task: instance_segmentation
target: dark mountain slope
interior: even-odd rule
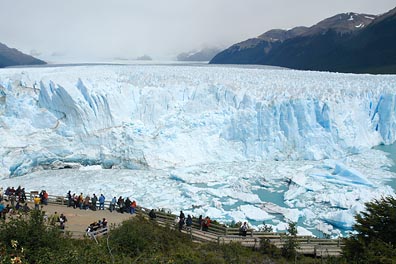
[[[379,17],[362,30],[355,31],[348,33],[341,33],[331,29],[321,34],[317,34],[310,36],[301,36],[285,41],[278,49],[274,50],[266,57],[259,61],[260,64],[267,64],[306,70],[319,70],[345,72],[366,73],[395,73],[396,57],[396,19],[395,15],[384,14],[386,15]]]
[[[265,40],[258,38],[239,43],[218,54],[210,63],[264,64],[306,70],[316,70],[363,73],[396,73],[396,8],[378,17],[370,15],[350,13],[337,15],[324,20],[309,28],[303,28],[299,33],[292,36],[281,38],[269,38]]]
[[[290,30],[286,30],[276,29],[268,31],[256,38],[249,39],[231,46],[231,47],[217,54],[210,62],[216,64],[216,63],[227,64],[261,64],[262,57],[269,53],[274,47],[278,47],[282,42],[286,40],[297,36],[307,31],[309,29],[305,27],[297,27]]]
[[[350,66],[354,68],[356,72],[390,73],[396,73],[396,8],[378,18],[364,30],[352,38],[348,42],[344,43],[345,57],[349,58]]]
[[[42,61],[31,56],[25,54],[15,49],[10,48],[5,45],[1,43],[0,44],[0,68],[4,67],[22,65],[33,65],[46,64],[46,62]]]

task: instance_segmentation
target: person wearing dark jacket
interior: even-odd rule
[[[150,213],[149,211],[149,216],[151,220],[154,220],[156,218],[156,214],[154,210],[155,209],[151,209]]]

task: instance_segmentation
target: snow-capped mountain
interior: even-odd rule
[[[391,193],[392,189],[384,182],[394,175],[381,169],[388,162],[386,156],[370,150],[374,145],[394,143],[396,136],[396,76],[357,75],[254,68],[144,65],[120,66],[91,65],[86,66],[7,69],[0,72],[0,138],[1,176],[3,183],[23,181],[30,188],[45,188],[54,193],[62,194],[72,187],[91,192],[96,188],[106,189],[111,194],[133,195],[144,205],[189,209],[193,203],[201,207],[194,212],[211,214],[214,218],[231,220],[248,219],[259,221],[264,220],[262,204],[271,196],[260,196],[262,191],[282,193],[282,210],[289,219],[297,220],[303,215],[311,226],[324,219],[329,223],[350,226],[350,222],[340,224],[339,219],[356,211],[355,204],[360,205],[371,198]],[[149,188],[167,188],[163,194]],[[236,209],[240,200],[245,206]],[[100,169],[89,173],[89,168]]]
[[[290,30],[271,30],[256,38],[250,39],[234,45],[216,55],[209,63],[218,64],[261,64],[286,67],[295,69],[366,73],[396,73],[395,51],[394,47],[396,43],[395,32],[396,25],[395,8],[387,13],[379,16],[365,14],[349,13],[340,14],[324,20],[310,27],[297,27]]]

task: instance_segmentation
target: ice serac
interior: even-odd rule
[[[163,66],[138,65],[134,66],[86,66],[31,69],[5,69],[0,74],[0,135],[3,139],[0,146],[2,162],[1,176],[19,176],[35,170],[90,165],[100,165],[104,168],[123,168],[136,169],[178,167],[210,163],[255,160],[315,160],[344,157],[382,143],[389,144],[395,141],[396,131],[395,113],[396,77],[276,70],[221,67]]]

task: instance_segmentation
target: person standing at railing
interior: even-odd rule
[[[84,200],[83,193],[79,193],[81,194],[78,196],[78,201],[77,206],[81,209],[79,210],[83,209]]]
[[[210,219],[207,215],[203,222],[203,231],[208,231],[208,229],[210,225],[211,220]]]
[[[35,210],[39,210],[40,205],[41,201],[40,197],[36,195],[33,200],[34,201],[35,209]]]
[[[125,207],[125,203],[123,198],[121,197],[123,196],[119,196],[117,203],[120,211],[120,213],[124,213],[125,208],[123,207]]]
[[[79,196],[74,193],[72,196],[73,202],[73,208],[76,209],[78,205],[78,200]]]
[[[20,197],[21,191],[21,186],[18,186],[16,190],[15,191],[15,197],[19,198],[18,199],[18,202]]]
[[[111,212],[115,210],[115,207],[117,202],[117,198],[114,196],[111,201],[110,204],[110,208],[109,206],[110,212]]]
[[[97,197],[95,193],[94,192],[92,199],[91,198],[92,206],[92,210],[95,211],[96,211],[97,207],[96,208],[98,199]]]
[[[25,188],[22,188],[20,194],[20,200],[19,198],[20,202],[24,203],[26,200],[27,199],[26,196]]]
[[[15,189],[13,186],[10,190],[9,188],[9,192],[8,195],[10,196],[15,194]]]
[[[99,210],[104,210],[105,197],[102,193],[99,198]]]
[[[84,200],[83,207],[85,210],[89,209],[90,207],[90,203],[91,197],[90,199],[89,195],[87,195]]]
[[[71,207],[72,203],[72,198],[71,191],[69,190],[66,196],[67,200],[67,207]]]
[[[40,195],[41,196],[41,200],[42,204],[47,205],[48,203],[48,193],[44,190],[43,190]]]
[[[125,206],[124,210],[121,210],[126,212],[128,213],[131,213],[131,201],[128,196],[125,200]]]
[[[15,207],[16,197],[14,192],[13,194],[9,196],[10,201],[11,203],[11,207],[14,208]]]
[[[192,229],[191,228],[193,222],[192,218],[190,214],[189,213],[186,221],[186,225],[188,229]]]
[[[185,223],[185,216],[183,212],[184,211],[180,211],[179,220],[179,231],[181,231]]]
[[[153,220],[157,217],[155,212],[154,209],[151,209],[150,213],[149,211],[149,216],[151,220]]]
[[[133,200],[130,206],[130,212],[131,214],[135,214],[136,210],[136,207],[137,205],[135,200]]]
[[[244,222],[242,226],[240,227],[240,231],[242,236],[246,237],[248,229],[247,222]]]

